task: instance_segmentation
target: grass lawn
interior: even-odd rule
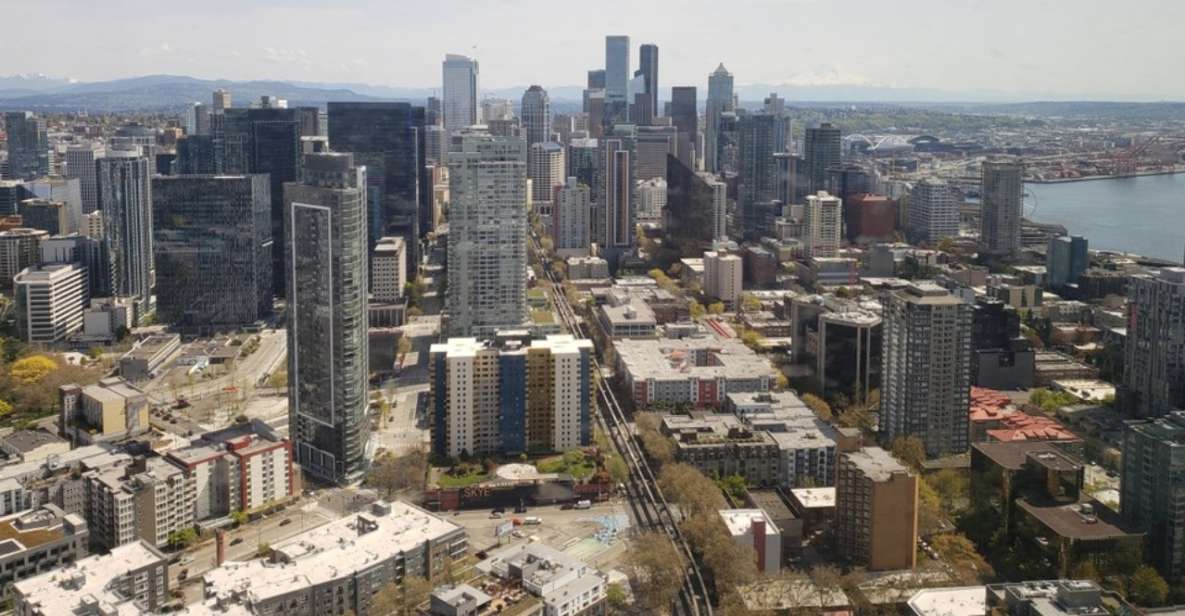
[[[445,471],[440,472],[436,479],[437,485],[441,488],[460,488],[476,484],[486,479],[488,475],[480,465],[474,465],[464,469],[460,474],[451,474]]]
[[[566,473],[579,480],[589,477],[595,472],[596,468],[594,460],[581,454],[579,461],[571,464],[567,461],[563,455],[559,455],[539,460],[536,464],[536,468],[542,473]]]
[[[541,325],[554,323],[554,317],[552,312],[548,310],[539,309],[531,311],[531,317],[533,322]]]

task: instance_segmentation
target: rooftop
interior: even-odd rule
[[[1128,532],[1121,527],[1118,516],[1107,507],[1093,499],[1087,499],[1075,504],[1050,506],[1033,503],[1025,499],[1019,499],[1017,502],[1023,510],[1055,534],[1071,540],[1104,540],[1139,536],[1139,533]]]
[[[377,503],[371,512],[354,514],[304,533],[273,546],[275,562],[259,560],[228,562],[206,574],[205,579],[208,597],[231,598],[237,596],[243,597],[251,604],[353,574],[403,552],[407,552],[429,540],[438,540],[460,529],[457,525],[408,503]]]
[[[939,588],[919,590],[908,602],[908,606],[915,616],[983,616],[988,613],[987,606],[987,589],[983,586],[971,586],[967,587]]]
[[[767,360],[753,351],[736,339],[723,340],[714,338],[688,338],[684,339],[642,340],[615,340],[614,346],[620,361],[633,380],[681,380],[694,377],[701,380],[732,379],[752,379],[773,374],[773,368]]]
[[[61,443],[67,443],[65,440],[56,435],[43,430],[18,430],[3,438],[4,448],[23,454],[48,444]]]
[[[973,444],[972,449],[978,452],[992,461],[999,466],[1012,471],[1018,471],[1022,469],[1030,454],[1037,456],[1053,455],[1073,462],[1061,449],[1047,441],[1038,441],[1020,440],[1008,442],[986,442]]]
[[[16,582],[13,586],[27,602],[47,614],[73,614],[76,607],[85,603],[106,603],[113,606],[128,601],[109,586],[113,580],[130,572],[166,562],[161,552],[140,541],[113,548],[108,554],[87,557],[74,563],[38,576]]]
[[[770,517],[761,509],[732,509],[720,510],[719,514],[730,533],[734,537],[739,537],[751,532],[753,522],[759,520],[765,522],[766,533],[770,535],[780,534],[779,530]]]
[[[903,473],[910,473],[909,469],[890,453],[879,447],[865,447],[857,451],[844,453],[842,457],[857,468],[872,481],[888,481],[894,474]]]
[[[811,509],[834,508],[836,505],[836,488],[832,487],[825,487],[821,488],[797,488],[790,491],[795,500],[805,508]]]

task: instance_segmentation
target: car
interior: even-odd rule
[[[235,537],[230,543],[231,546],[237,545],[243,542],[243,538],[241,537]]]
[[[497,512],[492,512],[489,517],[491,519],[498,519],[502,518],[502,514]]]
[[[292,523],[292,519],[290,518],[285,518],[284,520],[280,522],[279,526],[285,526]]]
[[[575,504],[574,508],[578,510],[583,510],[590,509],[592,506],[591,500],[583,499],[585,500],[580,500]]]
[[[565,503],[560,506],[561,510],[570,510],[574,509],[574,505],[571,503]]]
[[[181,580],[186,579],[188,575],[188,568],[184,568],[186,569],[182,569],[178,575],[178,579]]]

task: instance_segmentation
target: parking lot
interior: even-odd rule
[[[606,569],[616,568],[626,549],[633,527],[633,522],[623,501],[616,499],[603,503],[595,503],[588,509],[565,509],[558,506],[529,507],[525,513],[514,513],[511,509],[499,517],[493,517],[490,509],[443,513],[446,518],[464,527],[467,532],[472,552],[477,553],[520,542],[536,541],[564,551],[592,565]],[[539,518],[540,524],[514,524],[514,520],[525,521],[530,517]],[[511,533],[500,538],[496,536],[496,528],[512,528]]]

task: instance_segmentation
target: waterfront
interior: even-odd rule
[[[1026,216],[1037,222],[1061,224],[1073,234],[1087,236],[1092,249],[1115,250],[1180,261],[1185,250],[1185,173],[1054,184],[1026,184]]]

